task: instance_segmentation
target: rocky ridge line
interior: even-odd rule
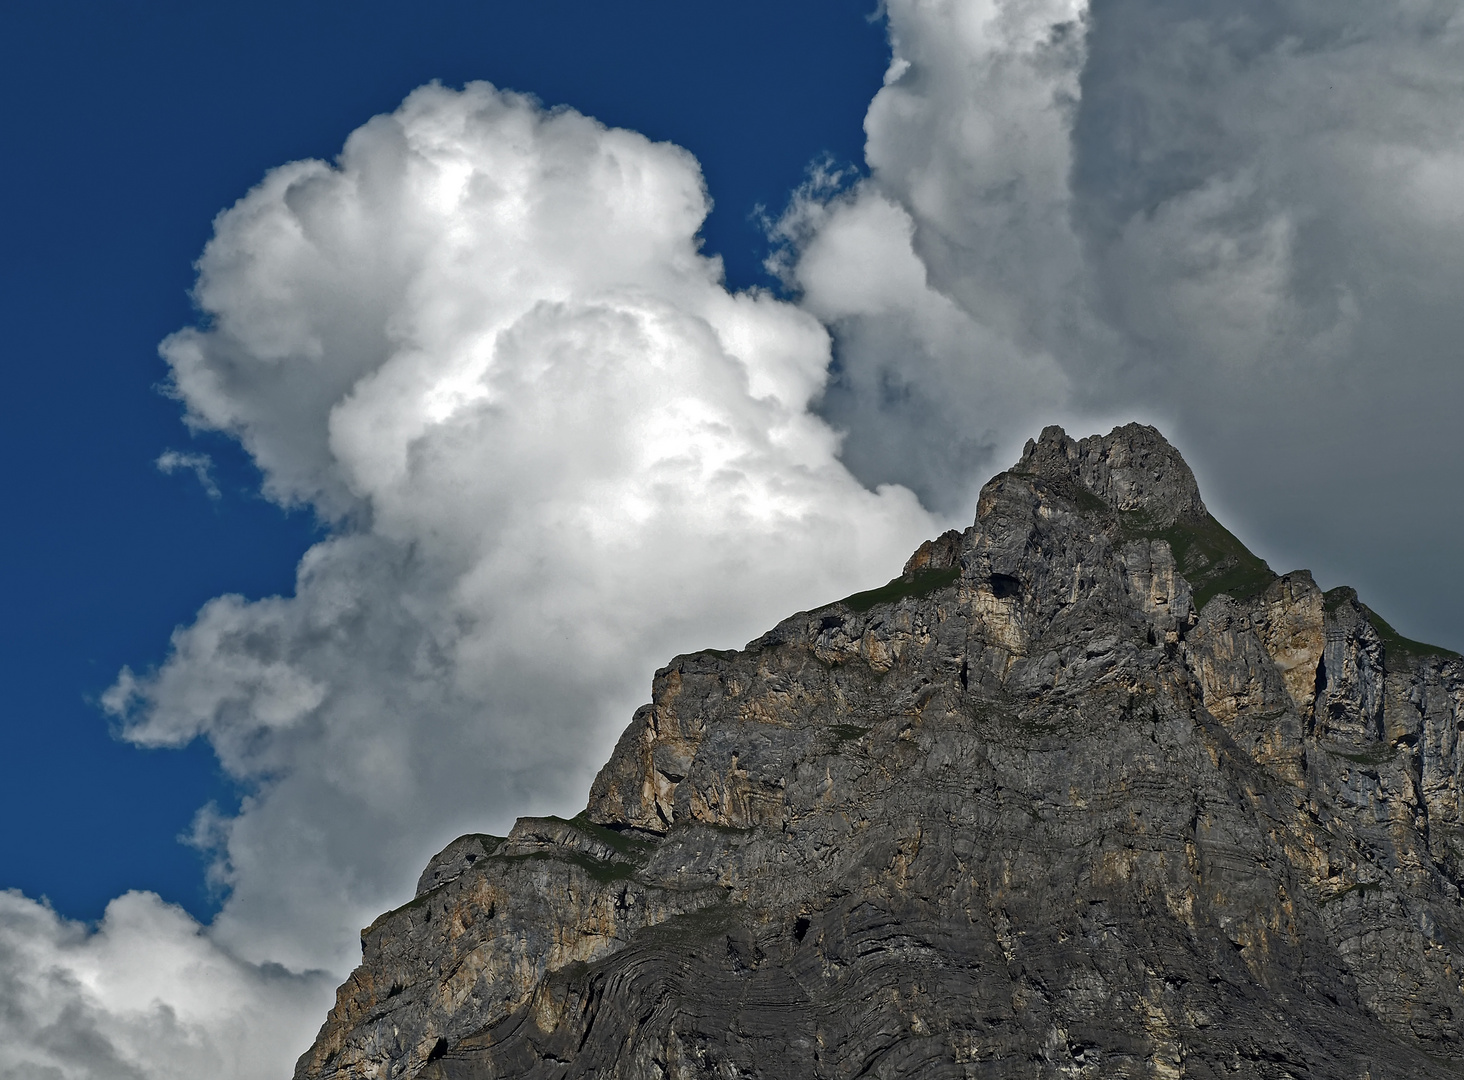
[[[661,670],[575,820],[520,819],[508,837],[464,836],[429,863],[414,900],[363,931],[363,958],[295,1075],[305,1078],[696,1077],[1457,1077],[1464,1068],[1464,660],[1399,637],[1344,588],[1323,594],[1305,571],[1276,576],[1208,514],[1188,466],[1155,429],[1132,425],[1078,442],[1050,427],[981,492],[974,526],[924,543],[890,585],[787,619],[739,652],[687,654]]]

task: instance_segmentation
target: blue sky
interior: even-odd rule
[[[732,285],[772,284],[760,267],[768,246],[753,210],[780,212],[814,158],[860,161],[863,107],[878,87],[888,55],[884,30],[862,3],[695,5],[667,2],[591,3],[557,0],[535,5],[430,2],[413,6],[315,1],[307,4],[77,3],[8,6],[0,18],[9,167],[0,177],[7,217],[3,226],[6,402],[2,426],[12,526],[3,532],[5,585],[3,725],[9,747],[0,797],[7,820],[30,823],[0,837],[0,885],[50,897],[60,912],[91,920],[125,888],[150,888],[205,918],[218,903],[204,884],[200,854],[177,841],[202,803],[238,799],[205,743],[180,750],[144,750],[116,741],[95,701],[123,664],[159,663],[169,634],[215,594],[289,592],[298,558],[318,532],[308,509],[287,514],[258,496],[259,473],[231,439],[187,433],[177,404],[157,391],[166,374],[156,344],[195,317],[187,294],[214,216],[257,182],[268,167],[300,157],[333,157],[349,131],[425,82],[487,79],[690,148],[701,160],[716,206],[705,227],[706,248],[723,256]],[[212,454],[223,498],[212,502],[187,472],[162,475],[152,462],[169,447]]]

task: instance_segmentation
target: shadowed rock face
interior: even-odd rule
[[[788,619],[740,652],[687,654],[661,670],[575,820],[521,819],[508,838],[465,836],[431,862],[414,901],[363,931],[363,958],[295,1076],[305,1078],[1013,1077],[1458,1077],[1464,1073],[1464,661],[1399,637],[1344,589],[1322,595],[1305,570],[1277,577],[1207,514],[1188,466],[1154,429],[1133,425],[1077,442],[1051,427],[981,493],[974,526],[924,544],[890,585]]]

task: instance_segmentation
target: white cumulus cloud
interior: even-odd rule
[[[405,901],[427,855],[460,831],[506,828],[518,813],[578,810],[595,770],[648,690],[652,671],[679,650],[740,645],[786,614],[889,579],[918,542],[944,527],[903,487],[864,488],[839,461],[840,436],[809,409],[825,383],[831,339],[814,315],[764,293],[730,294],[696,235],[709,206],[697,164],[685,151],[478,83],[459,92],[429,85],[351,135],[338,161],[282,165],[217,220],[194,293],[206,320],[162,345],[191,424],[237,437],[263,469],[267,493],[283,504],[313,506],[330,530],[301,560],[294,595],[253,600],[221,595],[178,631],[159,667],[122,673],[103,701],[136,744],[174,747],[204,737],[249,793],[237,813],[201,810],[193,839],[215,855],[210,875],[228,899],[209,928],[131,897],[114,902],[115,915],[144,910],[163,953],[191,947],[238,959],[196,979],[198,1001],[221,978],[215,1009],[188,1029],[225,1037],[212,1027],[246,965],[272,963],[297,997],[315,986],[283,972],[325,968],[339,979],[357,960],[357,931],[384,908]],[[128,1028],[114,1025],[113,995],[88,1004],[101,1047],[129,1062]],[[244,1011],[236,1022],[273,1047],[272,1013]],[[156,1016],[173,1016],[182,983],[158,981]],[[311,1021],[288,1038],[299,1053],[325,1012],[318,994]],[[110,918],[88,947],[97,952],[115,938]],[[159,467],[193,468],[180,454]]]
[[[242,962],[210,940],[187,914],[150,893],[130,892],[112,901],[95,929],[59,917],[54,911],[13,891],[0,892],[0,1078],[7,1080],[264,1080],[287,1075],[293,1063],[291,1049],[312,1037],[334,983],[323,971],[302,976]]]

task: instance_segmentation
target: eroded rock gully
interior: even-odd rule
[[[414,901],[363,931],[364,957],[297,1072],[297,1078],[503,1078],[1184,1077],[1435,1078],[1464,1076],[1464,661],[1399,637],[1345,589],[1322,594],[1305,570],[1277,577],[1207,514],[1189,468],[1154,429],[1133,425],[1078,442],[1051,427],[981,492],[975,525],[924,544],[889,586],[789,618],[739,652],[683,655],[661,670],[575,820],[521,819],[508,837],[464,836],[431,862]]]

